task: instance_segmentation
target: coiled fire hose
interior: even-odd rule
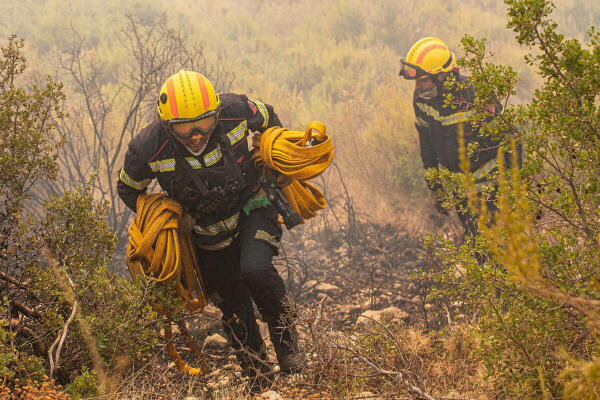
[[[284,195],[292,207],[305,219],[314,217],[317,211],[325,208],[326,204],[325,198],[321,191],[306,181],[319,175],[325,171],[332,161],[334,156],[334,145],[330,137],[326,135],[326,128],[324,124],[318,121],[311,121],[305,131],[292,131],[279,127],[273,127],[253,137],[253,146],[252,161],[259,171],[267,168],[278,172],[291,180],[291,183],[281,188]],[[316,134],[313,140],[313,130]]]
[[[127,265],[134,280],[140,275],[157,282],[174,281],[176,291],[181,300],[182,306],[192,314],[200,312],[208,303],[206,292],[203,286],[202,278],[198,272],[196,255],[193,247],[191,235],[179,235],[178,226],[183,213],[182,208],[180,204],[161,193],[139,195],[137,201],[137,214],[129,230],[129,243],[127,251]],[[188,365],[182,360],[174,345],[170,320],[164,328],[168,354],[174,361],[179,371],[192,375],[196,375],[206,372],[209,368],[198,347],[189,334],[184,324],[179,324],[181,332],[187,345],[198,359],[201,368],[195,368]],[[169,318],[169,313],[163,305],[153,305],[155,310],[164,314]]]

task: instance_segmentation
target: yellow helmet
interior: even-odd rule
[[[453,53],[444,42],[437,38],[433,37],[427,37],[416,42],[410,49],[407,54],[406,58],[401,60],[401,66],[400,75],[406,79],[413,80],[428,76],[450,71],[453,67],[455,62],[455,57]]]
[[[160,91],[157,106],[158,117],[162,120],[171,123],[181,123],[190,122],[205,118],[218,113],[220,102],[219,97],[209,80],[199,72],[180,70],[179,72],[169,77],[163,85]]]

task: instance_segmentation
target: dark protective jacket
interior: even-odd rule
[[[117,186],[119,197],[135,212],[138,195],[145,192],[148,185],[156,178],[161,188],[172,198],[180,203],[186,212],[196,218],[195,237],[197,244],[205,250],[218,250],[227,247],[238,234],[240,211],[249,200],[264,195],[257,185],[258,174],[250,159],[248,136],[250,131],[262,132],[268,128],[282,125],[272,107],[257,100],[250,100],[244,95],[227,93],[220,94],[221,108],[217,125],[204,151],[198,157],[192,154],[168,133],[157,118],[143,129],[131,140]]]
[[[499,141],[495,141],[491,138],[480,135],[479,129],[468,122],[474,111],[471,106],[474,101],[474,92],[471,85],[467,85],[467,87],[454,95],[453,105],[444,106],[444,96],[440,95],[433,99],[426,100],[414,95],[413,104],[416,117],[415,125],[419,135],[420,152],[424,169],[435,168],[442,166],[453,172],[461,172],[458,141],[458,124],[463,123],[466,146],[474,142],[479,142],[479,150],[470,157],[471,171],[477,176],[479,171],[485,169],[487,174],[497,167],[495,163]],[[453,71],[458,81],[468,83],[467,79]],[[500,112],[500,103],[489,110],[496,113]],[[492,118],[491,115],[488,124]],[[456,103],[456,107],[452,106]]]

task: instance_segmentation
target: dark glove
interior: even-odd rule
[[[184,212],[183,216],[179,222],[178,231],[179,235],[186,235],[191,233],[196,223],[196,219],[189,214],[185,213]]]

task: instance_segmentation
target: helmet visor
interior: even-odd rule
[[[399,74],[401,76],[408,80],[415,80],[427,77],[433,76],[433,74],[428,73],[420,67],[416,65],[407,62],[403,59],[401,59],[401,68]]]

